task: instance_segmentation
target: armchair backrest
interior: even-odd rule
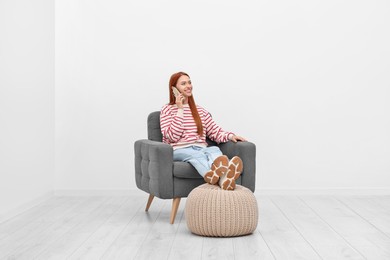
[[[160,111],[156,111],[149,114],[147,122],[148,134],[148,138],[149,140],[162,142],[162,136],[160,124]]]
[[[150,113],[147,120],[148,135],[148,139],[153,141],[157,141],[162,142],[162,136],[160,124],[160,111],[156,111],[151,113]],[[210,138],[206,138],[207,143],[212,146],[217,144],[209,139]]]

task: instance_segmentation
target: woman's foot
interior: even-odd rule
[[[226,173],[228,169],[229,161],[228,157],[225,155],[221,155],[215,159],[211,167],[211,170],[209,171],[205,174],[204,179],[207,183],[212,184],[216,184],[221,176],[225,174]]]
[[[219,185],[222,189],[227,190],[234,190],[236,185],[235,181],[237,180],[242,172],[243,168],[243,163],[240,157],[236,156],[235,156],[230,160],[226,174],[222,175],[219,180]]]

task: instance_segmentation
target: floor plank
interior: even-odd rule
[[[276,259],[321,259],[317,252],[313,249],[312,245],[307,242],[297,230],[282,213],[269,199],[263,198],[258,198],[260,220],[259,227],[260,232]]]
[[[134,259],[140,247],[142,246],[143,242],[150,231],[152,227],[158,218],[164,205],[168,202],[168,201],[155,198],[148,212],[144,212],[144,207],[141,207],[125,228],[119,235],[106,251],[103,255],[101,259],[105,259],[109,260],[114,259]],[[144,204],[145,206],[147,202],[147,196],[145,195]]]
[[[203,238],[204,237],[192,234],[187,227],[185,219],[185,214],[183,214],[179,220],[178,225],[178,229],[168,256],[168,259],[179,259],[194,260],[201,259],[202,255]],[[181,205],[185,206],[186,199],[182,199]]]
[[[351,246],[310,208],[300,199],[294,196],[275,196],[272,201],[285,215],[288,219],[305,239],[323,259],[364,259],[364,257]]]
[[[64,207],[64,201],[68,199],[61,197],[53,197],[46,201],[8,220],[0,223],[0,241],[8,236],[13,234],[17,231],[23,228],[28,224],[37,219],[41,216],[53,210],[57,207]]]
[[[337,199],[343,203],[347,207],[371,224],[390,238],[390,200],[386,197],[368,197],[358,198],[349,196],[347,197],[337,197]]]
[[[35,259],[65,259],[73,253],[83,243],[113,214],[119,209],[126,199],[122,197],[110,197],[101,202],[98,206],[93,208],[93,210],[87,210],[86,214],[82,214],[82,217],[77,219],[76,223],[72,223],[69,227],[65,227],[67,232],[52,243],[41,253]]]
[[[202,258],[200,259],[235,259],[233,243],[233,239],[229,238],[209,237],[205,237],[203,240],[202,254]]]
[[[116,212],[103,224],[67,259],[99,259],[104,254],[119,235],[125,228],[136,214],[142,208],[144,208],[144,204],[142,200],[138,199],[132,199],[128,198],[121,208]]]
[[[314,197],[306,197],[303,201],[310,207],[354,248],[364,256],[369,259],[390,259],[390,239],[376,228],[335,198],[327,196],[318,196]]]
[[[58,204],[52,206],[52,208],[41,208],[45,213],[37,215],[36,218],[30,219],[26,219],[27,224],[20,228],[16,228],[15,232],[0,241],[0,256],[3,257],[15,258],[24,251],[36,247],[40,240],[45,238],[44,234],[54,225],[60,220],[61,220],[63,215],[69,212],[72,214],[74,208],[78,206],[79,204],[84,202],[84,200],[78,201],[74,198],[67,198],[56,201]],[[33,215],[26,213],[24,217],[28,218]]]
[[[144,240],[141,246],[137,252],[135,259],[167,259],[169,255],[171,247],[175,237],[179,223],[170,224],[170,217],[172,205],[173,200],[167,200],[167,202],[165,203],[157,220],[152,226],[150,230]],[[182,206],[182,202],[180,206],[180,203],[176,218],[181,218],[183,213]]]
[[[258,229],[256,229],[253,234],[232,238],[233,242],[234,251],[235,259],[246,259],[244,260],[251,259],[255,260],[257,259],[268,260],[275,259],[260,233]]]

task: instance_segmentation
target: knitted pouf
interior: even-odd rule
[[[192,233],[204,236],[221,237],[239,236],[252,233],[257,228],[258,218],[258,211],[257,202],[255,197],[251,190],[238,184],[234,190],[223,190],[217,185],[203,184],[192,190],[188,196],[185,207],[185,218],[189,229]]]

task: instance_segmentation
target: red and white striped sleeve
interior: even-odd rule
[[[225,131],[219,126],[218,126],[212,118],[210,114],[207,110],[203,109],[203,110],[205,121],[204,125],[206,129],[206,136],[213,141],[217,142],[218,143],[224,143],[230,140],[230,138],[229,140],[230,135],[234,135],[234,133],[226,131]]]
[[[172,109],[171,105],[167,104],[162,107],[160,115],[160,122],[161,130],[163,137],[163,139],[165,139],[169,141],[169,143],[174,143],[178,141],[182,135],[184,130],[183,121],[184,123],[183,109]]]

